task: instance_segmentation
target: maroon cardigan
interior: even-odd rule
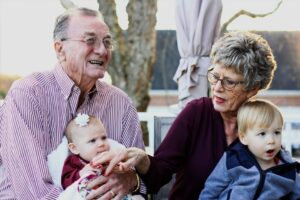
[[[172,178],[172,174],[176,173],[176,181],[169,195],[169,199],[172,200],[178,199],[183,200],[187,199],[192,200],[197,200],[207,178],[223,154],[227,146],[223,122],[220,113],[214,110],[211,98],[202,98],[190,102],[178,116],[175,120],[165,138],[155,153],[154,157],[149,156],[151,162],[149,170],[146,175],[141,175],[141,177],[146,184],[149,193],[155,193]]]
[[[65,189],[74,182],[80,178],[79,171],[86,165],[83,163],[87,162],[83,160],[77,155],[70,155],[65,161],[62,172],[61,182],[63,189]]]

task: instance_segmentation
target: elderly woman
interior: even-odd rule
[[[212,171],[226,149],[238,136],[237,127],[237,113],[242,104],[257,94],[259,90],[268,88],[273,78],[276,65],[272,52],[266,40],[260,36],[249,32],[232,32],[225,35],[216,42],[212,48],[211,57],[213,63],[208,72],[208,80],[211,86],[212,98],[202,98],[190,102],[178,116],[172,125],[164,140],[156,151],[153,157],[136,148],[130,148],[116,155],[111,154],[101,155],[93,161],[97,163],[103,163],[110,160],[110,164],[105,173],[109,173],[114,165],[123,159],[122,167],[129,167],[134,166],[142,179],[145,182],[150,193],[155,193],[172,178],[172,175],[176,173],[176,181],[169,195],[169,199],[198,199],[200,193],[208,176]]]

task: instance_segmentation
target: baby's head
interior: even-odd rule
[[[84,114],[78,114],[78,116],[71,120],[67,126],[65,133],[69,144],[68,144],[70,151],[74,154],[79,155],[83,159],[87,161],[91,161],[96,155],[102,152],[110,150],[109,144],[105,128],[101,121],[98,118]]]
[[[272,103],[268,101],[262,100],[254,100],[246,102],[239,110],[237,116],[239,139],[243,144],[248,146],[249,150],[255,155],[257,159],[263,162],[271,161],[280,150],[281,148],[281,134],[283,126],[283,118],[281,113],[277,107]]]

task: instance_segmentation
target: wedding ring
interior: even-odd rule
[[[110,192],[113,198],[114,196],[115,198],[115,194],[111,189]]]

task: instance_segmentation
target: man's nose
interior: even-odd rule
[[[94,52],[102,55],[107,54],[109,50],[107,49],[103,43],[104,42],[99,42],[98,44],[94,46]]]

